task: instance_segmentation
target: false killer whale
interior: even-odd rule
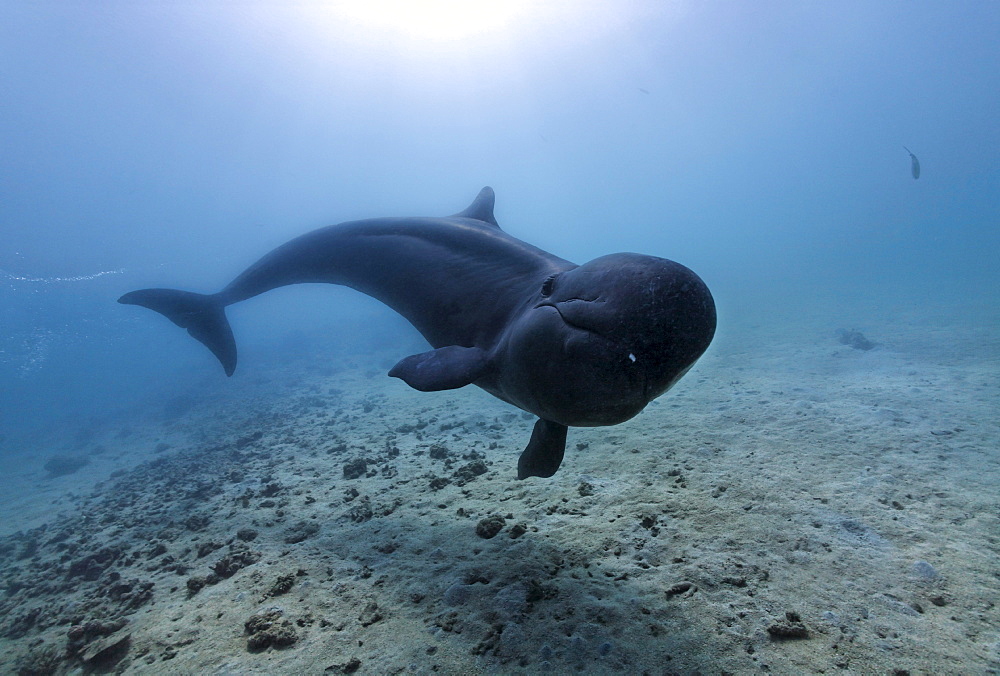
[[[376,218],[323,227],[287,242],[255,262],[217,294],[202,294],[169,289],[144,289],[124,294],[118,302],[150,308],[164,315],[210,349],[230,376],[236,368],[237,350],[224,307],[279,287],[301,283],[342,284],[378,299],[406,318],[435,349],[403,358],[388,373],[420,391],[446,390],[474,384],[495,396],[538,417],[528,444],[518,461],[518,478],[553,476],[563,460],[568,426],[605,426],[627,421],[675,384],[707,349],[716,329],[715,303],[705,283],[690,269],[667,259],[632,253],[616,253],[577,266],[502,232],[493,214],[495,192],[486,186],[468,208],[448,218]]]

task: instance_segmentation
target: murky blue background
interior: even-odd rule
[[[720,308],[720,340],[737,341],[739,327],[829,305],[832,325],[859,326],[883,307],[939,305],[972,323],[1000,301],[1000,4],[993,2],[638,2],[517,4],[515,13],[480,19],[477,30],[426,14],[431,23],[360,15],[347,4],[293,8],[251,3],[1,3],[0,28],[0,452],[23,453],[34,430],[83,425],[164,399],[178,387],[225,377],[209,352],[161,317],[114,301],[127,290],[160,285],[212,293],[270,248],[314,227],[361,217],[450,214],[462,209],[487,183],[497,190],[496,217],[507,232],[579,263],[618,250],[672,257],[697,271],[712,288]],[[344,288],[282,289],[229,310],[245,367],[298,344],[358,351],[392,338],[412,343],[415,335],[387,309]],[[920,158],[922,175],[914,181],[904,144]]]

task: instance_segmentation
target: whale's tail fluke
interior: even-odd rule
[[[118,299],[119,303],[137,305],[159,312],[179,326],[187,329],[189,334],[207,347],[219,359],[228,377],[233,374],[237,361],[237,351],[232,331],[225,313],[225,306],[216,296],[169,289],[145,289],[127,293]]]

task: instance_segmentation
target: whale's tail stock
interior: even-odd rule
[[[160,313],[177,325],[188,330],[189,334],[207,347],[219,359],[228,377],[233,374],[237,361],[237,351],[232,331],[225,313],[225,306],[216,295],[209,295],[177,290],[156,288],[133,291],[125,294],[118,299],[118,303],[142,306]]]

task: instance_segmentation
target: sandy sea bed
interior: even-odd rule
[[[346,673],[951,674],[1000,673],[1000,366],[1000,316],[974,307],[929,308],[903,303],[846,320],[819,311],[728,322],[705,357],[677,386],[635,419],[618,427],[571,430],[565,463],[553,479],[516,481],[516,458],[530,435],[532,419],[475,389],[423,395],[384,375],[399,351],[368,358],[311,353],[241,363],[239,377],[225,382],[212,372],[177,395],[82,430],[56,430],[30,448],[9,449],[3,460],[0,620],[0,671],[17,673],[300,674]],[[87,457],[86,466],[51,478],[42,466],[54,456]],[[863,351],[837,342],[836,328],[861,329],[878,347]]]

